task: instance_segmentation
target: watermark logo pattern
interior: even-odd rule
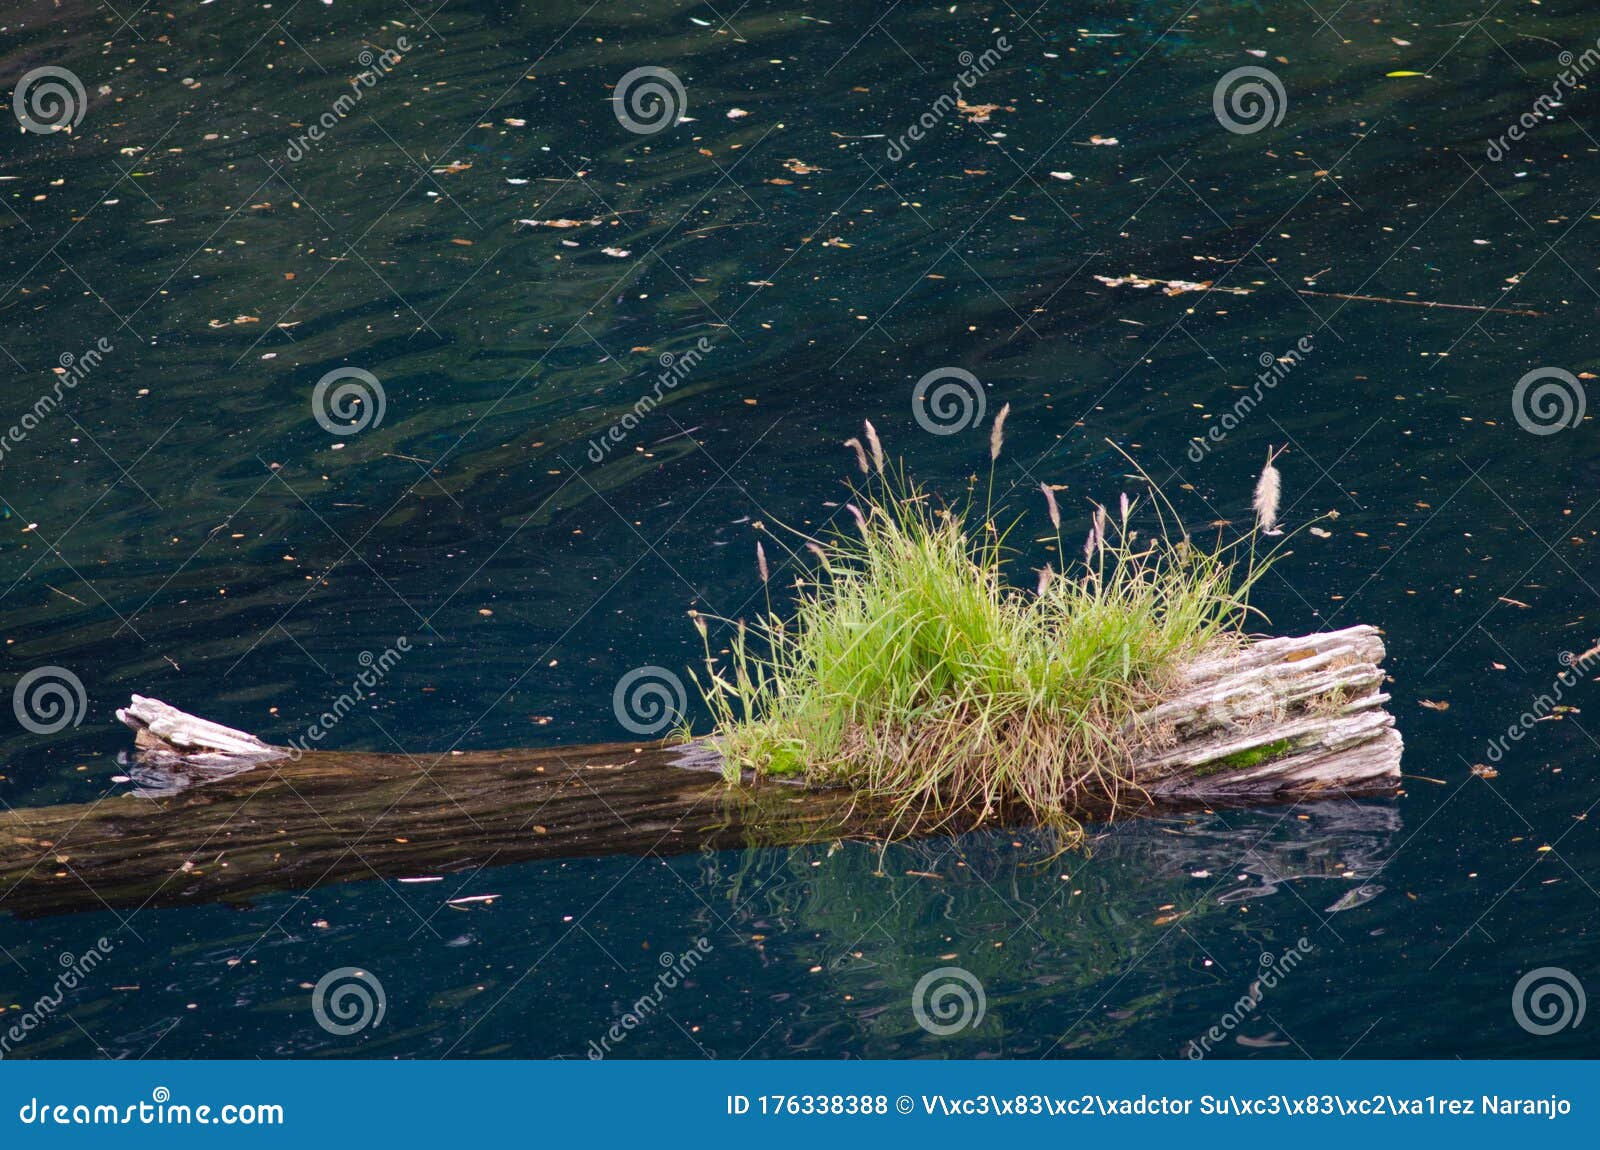
[[[1512,390],[1512,409],[1515,420],[1522,429],[1534,435],[1547,436],[1576,426],[1583,420],[1586,410],[1586,388],[1572,373],[1560,368],[1542,367],[1529,372],[1520,378]]]
[[[1281,123],[1287,111],[1287,98],[1282,82],[1274,72],[1259,66],[1249,65],[1237,68],[1225,74],[1217,83],[1213,91],[1213,111],[1220,124],[1231,133],[1249,135]]]
[[[18,722],[27,730],[35,734],[46,735],[58,732],[69,726],[80,726],[87,712],[87,695],[83,684],[76,674],[63,667],[48,665],[30,670],[18,680],[13,692],[13,709]]]
[[[1549,1036],[1566,1029],[1574,1029],[1581,1023],[1586,1011],[1586,995],[1580,979],[1562,967],[1546,966],[1529,971],[1520,978],[1513,989],[1511,1000],[1513,1016],[1522,1029],[1536,1036]]]
[[[961,967],[949,966],[934,969],[923,975],[915,985],[912,995],[912,1012],[919,1025],[931,1034],[943,1037],[981,1026],[986,1012],[986,995],[983,985],[976,975]]]
[[[341,967],[327,972],[316,984],[311,994],[313,1015],[321,1029],[337,1036],[349,1036],[380,1024],[386,1012],[387,999],[381,981],[370,972],[355,967]]]
[[[630,132],[640,135],[653,135],[673,126],[686,113],[687,101],[684,86],[676,74],[666,68],[647,66],[631,70],[618,81],[613,96],[614,111],[619,123]]]
[[[617,721],[631,733],[643,736],[658,735],[680,720],[686,711],[687,699],[684,685],[680,677],[666,668],[650,665],[631,670],[619,680],[613,692],[613,709]]]
[[[982,422],[987,408],[983,385],[971,372],[955,367],[941,367],[929,372],[919,379],[912,389],[912,413],[918,425],[931,434],[946,436],[977,426]]]
[[[35,134],[50,134],[60,131],[70,131],[81,122],[86,111],[87,97],[82,81],[70,70],[55,66],[43,66],[27,72],[18,82],[13,92],[13,110],[24,131]]]
[[[387,409],[385,390],[376,376],[362,368],[345,367],[332,370],[322,376],[314,388],[312,396],[312,411],[317,423],[331,435],[355,434],[381,424]]]

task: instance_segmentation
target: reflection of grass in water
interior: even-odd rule
[[[797,775],[814,784],[845,786],[890,806],[897,828],[926,829],[962,815],[981,821],[1011,812],[1075,834],[1072,812],[1090,800],[1117,802],[1130,788],[1127,724],[1139,707],[1157,697],[1180,664],[1220,638],[1236,634],[1248,610],[1245,594],[1271,561],[1247,551],[1243,574],[1236,577],[1235,543],[1205,551],[1168,527],[1169,513],[1156,494],[1156,534],[1142,538],[1125,494],[1116,513],[1097,506],[1081,563],[1059,574],[1046,570],[1033,594],[1006,586],[1005,535],[984,507],[980,527],[968,526],[974,509],[938,509],[885,460],[869,423],[872,463],[856,443],[867,482],[850,505],[856,529],[824,542],[801,535],[821,568],[814,580],[802,580],[792,619],[770,610],[751,627],[737,623],[727,669],[718,666],[707,641],[705,680],[696,679],[713,713],[730,774]],[[1057,554],[1062,554],[1060,509],[1046,489]],[[991,465],[1000,451],[1003,410],[991,438]]]
[[[793,961],[806,964],[809,979],[826,980],[854,1022],[850,1029],[868,1049],[904,1054],[983,1050],[1041,1054],[1058,1035],[1040,1030],[1038,1013],[1047,1007],[1070,1020],[1093,1003],[1092,989],[1117,976],[1154,945],[1176,916],[1198,909],[1183,877],[1153,881],[1144,895],[1154,913],[1136,918],[1127,915],[1126,860],[1119,849],[1103,858],[1073,856],[1069,865],[1038,865],[1053,850],[1051,836],[1031,830],[1016,838],[1004,831],[965,836],[955,843],[897,843],[883,850],[857,843],[794,852],[789,868],[796,882],[771,885],[767,914],[784,921],[788,938],[805,939]],[[941,1038],[924,1032],[912,1011],[912,996],[920,977],[947,965],[969,971],[985,989],[985,1019],[980,1027]],[[1062,1048],[1097,1043],[1149,1016],[1163,996],[1129,987],[1127,996],[1115,999],[1116,1016],[1100,1012],[1085,1020]],[[800,1050],[838,1045],[841,1022],[802,1038]]]
[[[716,884],[746,929],[761,932],[764,960],[785,969],[805,1009],[785,1019],[780,1037],[794,1054],[847,1051],[870,1056],[973,1055],[1039,1056],[1065,1033],[1054,1053],[1176,1053],[1248,984],[1258,954],[1290,946],[1304,927],[1283,884],[1313,882],[1303,897],[1319,907],[1334,898],[1316,880],[1354,889],[1388,858],[1401,827],[1393,804],[1338,801],[1305,806],[1302,818],[1207,813],[1127,822],[1095,835],[1090,851],[1057,856],[1048,830],[990,830],[943,840],[849,843],[744,852]],[[986,1010],[982,1026],[941,1037],[922,1031],[911,1009],[917,980],[940,967],[960,967],[984,987]],[[1255,900],[1283,890],[1278,915]],[[1171,1043],[1153,1051],[1151,1040]]]
[[[1300,897],[1320,907],[1333,898],[1316,881],[1354,889],[1387,860],[1402,828],[1394,805],[1337,800],[1302,807],[1302,818],[1206,813],[1126,822],[1096,834],[1089,852],[1054,856],[1048,830],[984,831],[949,840],[822,846],[790,853],[730,889],[736,905],[754,903],[784,936],[808,1001],[833,1004],[813,1012],[829,1025],[790,1033],[798,1050],[835,1050],[842,1040],[873,1054],[1038,1056],[1065,1033],[1054,1053],[1176,1052],[1247,984],[1259,952],[1280,952],[1301,934]],[[911,995],[922,975],[948,965],[970,971],[983,985],[988,1007],[982,1027],[942,1037],[924,1033],[911,1011]],[[1258,899],[1282,890],[1281,914],[1237,896],[1247,890]],[[1311,881],[1310,894],[1290,895],[1284,885]],[[1151,1050],[1151,1035],[1170,1039],[1171,1047]]]

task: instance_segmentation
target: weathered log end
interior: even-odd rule
[[[1391,696],[1383,692],[1385,647],[1376,628],[1365,625],[1303,637],[1267,639],[1192,662],[1164,701],[1139,717],[1134,730],[1146,749],[1135,758],[1135,777],[1153,797],[1233,798],[1292,797],[1326,791],[1360,794],[1380,793],[1399,787],[1403,740],[1385,706]]]
[[[288,753],[283,749],[271,746],[254,735],[188,714],[164,702],[134,694],[128,707],[116,710],[117,719],[135,731],[135,745],[141,752],[171,756],[203,766],[247,765],[284,757]]]

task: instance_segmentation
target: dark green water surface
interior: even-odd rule
[[[1367,622],[1384,628],[1408,776],[1403,796],[1095,827],[1094,851],[1044,861],[1033,838],[1000,831],[876,850],[864,845],[520,864],[441,884],[351,883],[220,905],[0,920],[0,1031],[49,990],[63,961],[106,939],[112,954],[7,1057],[581,1056],[699,939],[704,960],[610,1051],[613,1057],[1184,1056],[1291,949],[1299,962],[1214,1044],[1212,1057],[1542,1057],[1592,1054],[1594,1019],[1543,1037],[1518,1023],[1512,988],[1542,966],[1599,988],[1600,793],[1586,679],[1500,756],[1489,748],[1599,636],[1597,441],[1593,420],[1535,435],[1512,393],[1530,371],[1560,368],[1571,406],[1597,364],[1597,81],[1579,75],[1520,141],[1490,148],[1600,35],[1583,3],[1195,3],[496,3],[485,0],[90,3],[8,0],[0,14],[0,429],[15,428],[0,456],[0,802],[17,809],[119,794],[129,739],[112,712],[138,691],[282,742],[302,733],[375,655],[404,638],[411,649],[322,746],[418,754],[622,739],[612,689],[634,667],[685,668],[699,652],[687,609],[736,618],[759,604],[753,521],[826,522],[851,464],[840,444],[870,418],[920,481],[954,496],[987,464],[987,425],[936,436],[914,417],[913,386],[935,368],[962,368],[980,380],[988,413],[1012,405],[996,484],[1034,514],[1039,482],[1055,483],[1079,537],[1090,505],[1127,487],[1114,439],[1160,481],[1194,532],[1249,521],[1249,491],[1269,445],[1284,446],[1285,522],[1325,518],[1262,585],[1257,601],[1278,634]],[[13,88],[41,66],[68,68],[84,85],[83,117],[69,134],[16,131]],[[647,136],[619,123],[612,87],[635,67],[670,68],[686,92],[685,119]],[[382,980],[385,1018],[351,1037],[316,1024],[309,988],[341,966]],[[38,735],[13,716],[11,685],[38,667],[66,668],[83,684],[82,722]],[[917,981],[942,966],[965,969],[984,990],[983,1020],[941,1037],[913,1015]],[[1219,80],[1249,65],[1281,81],[1280,123],[1229,132],[1212,107]],[[313,418],[316,383],[340,367],[376,378],[361,430]],[[1311,350],[1209,451],[1192,447],[1301,339]],[[604,435],[653,390],[667,353],[691,366],[609,450]],[[962,95],[989,115],[938,105],[967,61],[986,72]],[[1097,280],[1131,274],[1213,285],[1175,295]],[[97,346],[107,349],[38,421],[34,405]],[[367,86],[350,83],[404,36],[407,49]]]

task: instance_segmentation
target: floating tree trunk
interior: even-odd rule
[[[96,802],[0,812],[0,910],[33,915],[113,907],[247,901],[268,891],[359,879],[434,875],[526,860],[796,844],[847,836],[878,836],[897,829],[889,815],[853,793],[768,781],[726,784],[712,742],[628,744],[424,755],[312,752],[301,754],[137,695],[117,716],[137,733],[131,790]],[[1132,776],[1152,805],[1298,799],[1324,793],[1372,796],[1398,787],[1401,739],[1384,707],[1383,644],[1375,628],[1363,626],[1313,636],[1263,640],[1196,659],[1178,676],[1164,700],[1141,714],[1126,733],[1137,748]]]

